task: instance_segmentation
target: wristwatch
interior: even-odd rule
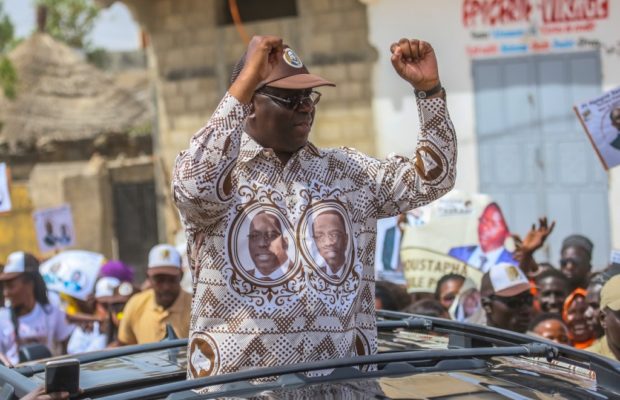
[[[437,85],[430,89],[425,91],[414,89],[414,93],[417,98],[420,99],[426,99],[426,98],[436,94],[443,90],[443,88],[441,84],[441,82],[440,81]]]

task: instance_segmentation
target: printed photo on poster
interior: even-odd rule
[[[620,164],[620,86],[596,98],[573,107],[588,137],[601,161],[605,169],[610,169]]]
[[[494,264],[505,262],[517,265],[517,261],[513,259],[512,250],[513,244],[508,226],[499,205],[492,200],[490,196],[482,194],[473,194],[454,190],[442,198],[417,210],[424,213],[424,224],[407,224],[404,229],[400,255],[401,263],[409,292],[434,292],[439,279],[446,274],[453,273],[469,278],[478,285],[483,274]]]
[[[39,269],[48,289],[74,297],[81,300],[86,300],[93,289],[100,270],[106,258],[102,254],[88,251],[78,250],[68,250],[60,253],[43,262]]]
[[[0,163],[0,213],[5,212],[11,211],[12,206],[11,201],[9,187],[9,180],[8,171],[6,163]]]
[[[73,221],[70,205],[63,205],[63,206],[37,210],[33,214],[38,245],[42,253],[63,249],[71,246],[75,244]]]

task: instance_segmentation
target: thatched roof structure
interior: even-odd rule
[[[12,101],[0,96],[0,155],[20,154],[36,152],[52,143],[89,142],[110,135],[124,134],[136,127],[144,127],[151,119],[150,107],[144,94],[118,86],[114,79],[83,60],[77,52],[44,33],[35,33],[13,50],[9,56],[18,74],[17,98]]]

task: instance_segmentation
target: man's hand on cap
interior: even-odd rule
[[[402,78],[410,83],[416,90],[427,91],[433,88],[439,84],[439,76],[436,56],[432,46],[427,42],[416,39],[411,39],[401,38],[398,43],[394,43],[389,47],[392,54],[391,61],[395,70]]]
[[[231,87],[229,91],[235,98],[244,103],[248,103],[251,99],[254,91],[259,84],[269,76],[277,62],[277,58],[283,53],[283,42],[282,38],[275,36],[253,36],[249,44],[246,55],[245,64],[240,74]]]

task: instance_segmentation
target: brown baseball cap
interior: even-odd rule
[[[323,86],[336,86],[335,84],[317,75],[310,74],[307,68],[296,53],[288,45],[284,45],[282,53],[278,54],[277,61],[270,75],[263,81],[259,84],[258,88],[267,86],[284,89],[308,89]],[[244,54],[234,68],[230,82],[234,82],[245,64],[246,53]]]

